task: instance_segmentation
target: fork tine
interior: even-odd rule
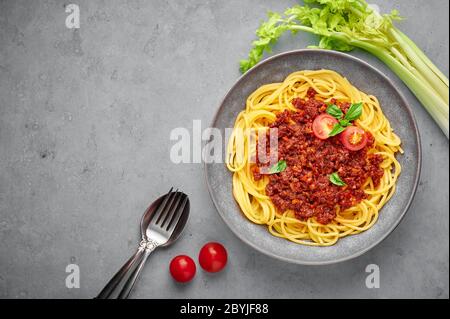
[[[174,214],[169,223],[167,226],[167,232],[172,233],[181,217],[184,213],[184,210],[186,205],[188,201],[188,197],[186,194],[183,201],[178,208],[176,214]]]
[[[156,211],[152,217],[150,223],[156,223],[160,218],[162,213],[166,207],[169,201],[173,196],[176,192],[172,192],[173,188],[170,189],[170,190],[165,196],[162,202],[158,207]]]
[[[166,196],[165,196],[164,200],[160,202],[157,206],[155,210],[157,211],[160,206],[162,206],[162,203],[163,205],[166,198]],[[141,224],[143,223],[145,216],[146,218],[146,213],[145,215],[144,213],[141,219]],[[173,188],[172,186],[167,194],[166,192],[166,195],[167,195],[172,192]],[[150,221],[155,215],[155,213],[153,213],[150,217]]]
[[[171,194],[171,196],[169,200],[161,212],[158,218],[152,224],[155,226],[161,227],[161,225],[166,218],[169,213],[170,215],[174,205],[174,201],[176,201],[179,196],[180,192],[179,193],[178,190]]]
[[[168,208],[168,212],[165,216],[161,224],[160,225],[161,228],[164,228],[164,226],[168,220],[171,220],[173,216],[178,210],[178,206],[183,196],[183,194],[182,192],[178,192],[176,201]]]

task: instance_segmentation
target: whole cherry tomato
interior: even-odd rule
[[[170,264],[170,272],[173,278],[178,282],[188,282],[194,278],[196,271],[196,267],[195,263],[191,257],[184,255],[180,255],[173,258]]]
[[[199,261],[200,265],[205,271],[214,273],[222,270],[225,266],[227,262],[227,252],[223,245],[219,243],[215,242],[211,242],[204,245],[201,249],[199,255]]]

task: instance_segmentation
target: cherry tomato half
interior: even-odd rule
[[[334,126],[338,123],[337,119],[328,114],[321,114],[314,119],[312,126],[314,134],[317,138],[322,139],[327,139]]]
[[[358,127],[354,126],[348,126],[340,135],[340,140],[345,147],[351,151],[356,151],[360,150],[366,146],[368,140],[366,132],[362,129]]]
[[[180,255],[173,258],[170,264],[170,272],[173,278],[178,282],[187,282],[193,279],[195,275],[196,271],[196,267],[195,263],[191,257],[184,255]]]
[[[199,261],[200,265],[205,271],[214,273],[219,271],[223,269],[227,262],[227,252],[223,245],[219,243],[215,242],[211,242],[204,245],[201,249],[199,255]]]

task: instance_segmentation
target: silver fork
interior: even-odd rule
[[[179,236],[184,228],[189,214],[189,200],[187,195],[178,191],[172,192],[172,188],[167,194],[160,198],[147,209],[141,221],[141,232],[142,240],[137,251],[110,281],[96,298],[103,299],[111,298],[116,290],[124,280],[125,282],[119,293],[117,298],[122,299],[128,298],[151,252],[158,247],[163,246],[168,246],[174,242]]]

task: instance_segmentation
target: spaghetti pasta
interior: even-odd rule
[[[394,154],[398,152],[403,153],[399,137],[394,133],[388,120],[385,116],[376,97],[360,91],[351,84],[348,80],[332,70],[305,70],[292,73],[283,82],[263,85],[251,94],[247,99],[245,109],[237,117],[227,148],[227,167],[232,173],[233,195],[245,216],[254,223],[268,226],[269,233],[300,244],[318,246],[331,246],[343,237],[360,233],[372,227],[377,221],[380,210],[395,192],[396,181],[402,169]],[[257,130],[259,132],[268,128],[276,119],[278,114],[284,110],[297,111],[291,100],[298,98],[305,98],[310,87],[317,93],[316,98],[326,103],[333,100],[352,103],[363,102],[362,114],[356,122],[357,126],[372,134],[375,141],[368,153],[381,155],[383,160],[380,166],[384,173],[376,187],[371,178],[367,179],[362,188],[367,197],[350,208],[342,209],[336,206],[336,217],[328,224],[319,223],[314,216],[306,219],[298,219],[292,210],[279,211],[266,193],[266,187],[269,181],[269,176],[256,180],[252,172],[252,157],[256,151],[247,134],[238,134],[239,131]]]

